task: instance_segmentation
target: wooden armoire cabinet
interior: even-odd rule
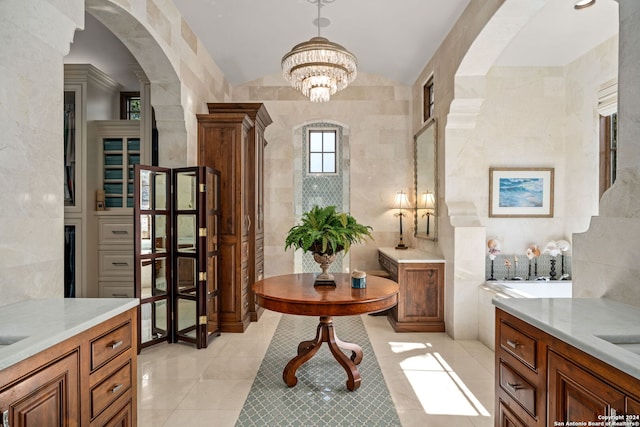
[[[221,188],[220,197],[221,214],[220,237],[220,303],[222,332],[243,332],[251,321],[257,321],[264,310],[256,304],[251,285],[264,277],[264,256],[263,252],[264,232],[264,149],[266,145],[263,133],[272,120],[262,103],[208,103],[209,114],[198,114],[198,164],[219,170]]]

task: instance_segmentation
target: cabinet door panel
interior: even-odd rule
[[[496,424],[500,427],[527,427],[527,424],[520,419],[517,415],[513,413],[507,405],[500,399],[499,406],[498,423]]]
[[[441,269],[437,268],[423,267],[416,268],[408,267],[404,267],[400,279],[402,283],[400,291],[403,303],[401,307],[399,305],[399,318],[408,321],[437,321],[443,318],[440,301],[442,297],[440,286],[442,282]]]
[[[25,378],[12,387],[0,392],[0,412],[9,411],[9,425],[13,427],[25,427],[29,426],[48,427],[56,427],[72,425],[80,419],[79,400],[79,365],[77,352],[73,352],[62,359],[39,371]]]
[[[578,421],[598,421],[600,416],[607,416],[612,415],[612,409],[617,413],[622,413],[624,409],[625,396],[620,392],[568,360],[550,351],[548,360],[549,364],[548,382],[549,404],[548,421],[550,426],[557,422]]]

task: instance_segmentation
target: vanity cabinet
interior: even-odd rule
[[[546,426],[546,349],[544,341],[544,334],[526,323],[499,310],[496,314],[495,374],[496,378],[496,426],[520,425],[527,426]]]
[[[624,413],[625,394],[594,375],[584,370],[580,365],[569,360],[550,350],[548,355],[549,369],[549,422],[566,422],[572,420],[577,421],[590,420],[597,421],[599,415],[611,416]]]
[[[496,350],[495,355],[496,391],[495,426],[542,426],[567,425],[567,421],[582,422],[612,420],[616,416],[624,418],[625,414],[636,416],[640,413],[640,380],[629,375],[510,314],[496,309]],[[640,419],[628,419],[635,422]]]
[[[135,426],[137,406],[137,357],[132,345],[136,340],[136,308],[134,307],[38,353],[0,371],[0,415],[4,426],[19,427],[64,426],[74,425],[79,426]]]
[[[405,254],[394,256],[394,252],[403,252],[396,250],[381,250],[379,252],[379,264],[390,274],[390,279],[399,283],[398,304],[388,312],[388,319],[396,332],[445,332],[444,311],[444,262],[434,262],[427,257],[421,260],[419,255],[415,257],[416,250],[411,255],[415,256],[409,261],[402,258]]]
[[[220,253],[220,296],[221,332],[243,332],[252,320],[256,321],[264,310],[255,303],[251,284],[263,277],[264,266],[263,244],[264,240],[263,185],[263,171],[264,129],[272,122],[263,104],[243,103],[208,103],[209,114],[198,114],[198,165],[211,167],[220,171],[220,204],[221,208],[219,241]]]
[[[70,353],[63,355],[58,359],[49,363],[39,360],[36,364],[43,363],[32,372],[17,380],[14,384],[0,391],[0,408],[3,426],[21,427],[32,426],[60,426],[65,425],[65,419],[80,419],[79,360],[79,355],[77,349],[73,349]]]

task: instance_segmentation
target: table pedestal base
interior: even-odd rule
[[[327,343],[331,352],[334,357],[347,373],[348,378],[346,384],[348,390],[353,391],[359,388],[361,383],[361,379],[360,374],[356,366],[361,363],[363,356],[361,347],[356,344],[344,342],[338,339],[334,330],[332,317],[328,316],[322,316],[319,323],[316,336],[313,340],[303,341],[298,345],[297,356],[290,360],[284,369],[283,376],[284,382],[290,387],[296,386],[298,380],[295,374],[298,368],[310,359],[316,354],[323,342]],[[350,359],[339,349],[341,348],[352,351]]]

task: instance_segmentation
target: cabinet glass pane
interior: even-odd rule
[[[167,174],[163,172],[158,172],[154,174],[155,184],[155,193],[156,199],[152,203],[154,209],[161,210],[166,210],[167,208],[166,191],[168,183],[167,178],[168,180]]]
[[[105,206],[108,208],[119,208],[123,207],[123,202],[122,197],[111,197],[107,196],[105,199]]]
[[[64,154],[64,202],[65,206],[75,206],[76,166],[75,151],[76,153],[76,118],[75,114],[76,94],[74,91],[64,91],[64,140],[63,144]]]
[[[141,263],[141,298],[147,298],[152,296],[152,292],[153,274],[153,260],[145,259],[140,261]]]
[[[105,169],[104,172],[104,179],[107,180],[122,180],[123,178],[123,173],[122,169]]]
[[[157,258],[155,259],[144,259],[140,261],[141,273],[141,280],[140,284],[141,290],[141,298],[145,299],[155,296],[164,295],[167,293],[166,272],[167,260],[164,258]]]
[[[155,272],[155,285],[153,291],[153,296],[159,295],[166,294],[168,289],[167,284],[166,276],[167,272],[167,260],[164,258],[158,258],[154,260]]]
[[[176,174],[177,189],[176,190],[176,210],[195,210],[197,205],[197,177],[194,172],[183,172]]]
[[[167,332],[167,301],[165,300],[158,301],[144,304],[141,305],[141,339],[142,343],[166,336]]]
[[[151,196],[150,185],[152,172],[147,170],[140,170],[140,210],[151,210],[151,205],[150,200]]]
[[[105,154],[104,157],[104,165],[109,166],[113,166],[122,165],[123,159],[123,155],[121,154]]]
[[[127,142],[127,147],[128,151],[139,151],[140,149],[140,139],[129,139]]]
[[[122,151],[123,149],[123,142],[121,138],[107,138],[103,139],[103,149],[105,152],[105,155],[107,151]]]
[[[189,291],[194,293],[196,286],[197,273],[196,275],[196,262],[195,258],[181,257],[177,257],[177,280],[179,292],[183,293]]]
[[[106,194],[109,195],[111,194],[118,195],[122,194],[122,191],[123,187],[122,183],[105,183],[103,187]]]
[[[178,333],[192,338],[196,337],[197,313],[195,300],[179,299],[177,308],[178,326]]]
[[[166,252],[167,237],[167,219],[166,215],[155,215],[154,222],[155,220],[155,252],[159,253]]]
[[[140,235],[141,243],[140,248],[141,254],[148,254],[152,253],[151,236],[151,215],[146,215],[142,214],[144,215],[140,215]]]
[[[176,225],[177,227],[176,234],[179,252],[195,252],[196,248],[197,232],[197,220],[196,215],[178,215],[176,219]]]

